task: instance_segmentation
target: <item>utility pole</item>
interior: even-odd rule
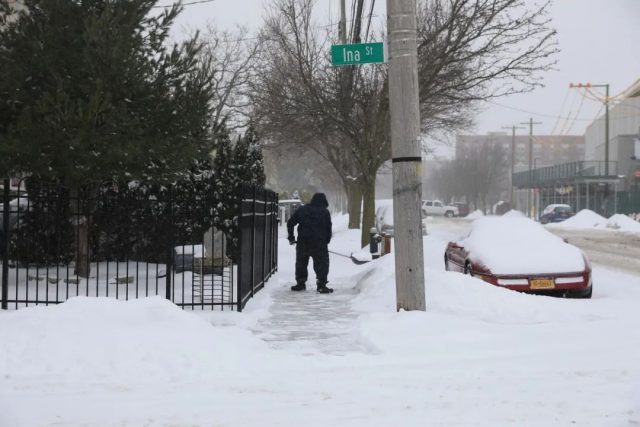
[[[340,41],[343,45],[347,43],[346,38],[346,10],[345,1],[347,0],[340,0],[341,4],[341,8],[340,11],[341,11],[339,27],[339,33]]]
[[[513,209],[514,207],[513,201],[514,195],[513,177],[515,170],[515,137],[516,129],[524,129],[523,127],[512,125],[514,126],[503,126],[502,129],[512,129],[511,154],[510,171],[511,171],[509,180],[510,184],[510,196],[509,200],[510,208]]]
[[[531,217],[532,216],[533,196],[533,175],[532,171],[533,151],[533,125],[543,124],[540,122],[534,122],[532,117],[529,122],[519,123],[522,124],[529,124],[529,137],[528,172],[529,170],[528,177],[530,189],[527,204],[528,215]]]
[[[605,151],[604,155],[605,161],[605,176],[609,176],[609,139],[610,141],[609,132],[609,100],[610,102],[609,95],[610,84],[604,84],[578,83],[576,84],[570,83],[570,88],[585,88],[586,91],[590,88],[600,88],[605,87],[605,97],[604,101],[605,109]]]
[[[421,207],[422,181],[421,149],[419,140],[420,128],[420,120],[418,90],[416,24],[416,0],[387,0],[387,19],[389,51],[389,100],[390,104],[393,180],[393,198],[395,246],[396,291],[397,309],[426,311]]]

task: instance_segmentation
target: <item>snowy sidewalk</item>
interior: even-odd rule
[[[270,309],[270,316],[259,322],[258,329],[253,331],[273,348],[291,350],[308,355],[319,353],[342,355],[352,352],[367,352],[367,346],[360,340],[355,332],[354,324],[359,314],[352,309],[351,304],[357,291],[345,284],[329,284],[335,288],[335,292],[331,294],[318,294],[315,290],[315,285],[308,286],[306,291],[294,292],[289,289],[291,284],[281,280],[285,283],[275,284],[278,288],[273,290],[271,294],[273,300]]]
[[[286,243],[286,229],[282,226],[279,230],[280,236],[278,274],[272,278],[263,292],[269,292],[271,300],[268,317],[261,319],[252,329],[253,333],[268,343],[272,349],[293,351],[305,355],[319,354],[342,355],[350,353],[371,353],[371,348],[360,336],[356,326],[358,316],[363,313],[353,309],[352,304],[358,292],[356,287],[357,277],[370,269],[371,265],[354,265],[350,259],[330,253],[329,287],[335,288],[332,294],[317,294],[316,289],[313,262],[309,260],[307,290],[298,292],[289,289],[294,283],[295,246],[291,246]],[[337,252],[347,254],[358,248],[359,238],[359,229],[340,232],[341,240],[330,243],[330,249]]]

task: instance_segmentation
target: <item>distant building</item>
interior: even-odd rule
[[[536,168],[584,160],[585,156],[585,140],[584,136],[570,135],[561,136],[557,135],[533,135],[532,158],[531,162]],[[507,160],[511,159],[512,134],[505,132],[492,132],[485,135],[456,135],[456,157],[480,144],[489,144],[494,143],[501,144],[507,154]],[[529,134],[515,136],[515,172],[528,170],[529,160]]]
[[[625,176],[625,183],[627,187],[635,181],[634,174],[636,170],[640,170],[640,162],[632,158],[634,154],[634,140],[640,137],[640,78],[625,91],[620,99],[611,101],[609,111],[609,162],[617,162],[616,174]],[[605,115],[604,113],[587,127],[585,134],[586,160],[605,161],[605,150],[606,130]]]

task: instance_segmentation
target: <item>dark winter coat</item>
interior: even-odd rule
[[[294,240],[294,227],[298,224],[298,240],[310,240],[327,244],[330,242],[332,234],[332,225],[330,213],[327,208],[329,204],[324,193],[317,193],[313,195],[310,204],[299,207],[294,213],[287,223],[288,235],[289,241]]]

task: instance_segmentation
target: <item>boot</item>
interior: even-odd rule
[[[317,284],[317,292],[320,293],[325,294],[332,293],[333,291],[333,289],[326,286],[326,284],[329,282],[324,282],[318,281]]]
[[[296,285],[292,286],[291,289],[293,291],[301,291],[306,290],[306,285],[304,281],[298,281]]]

